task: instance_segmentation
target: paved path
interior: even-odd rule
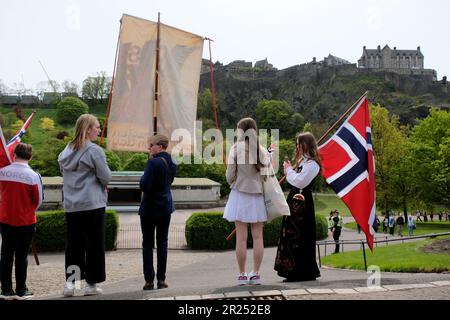
[[[88,297],[82,296],[82,290],[77,290],[76,296],[69,299],[80,299],[85,300],[102,299],[172,299],[176,297],[187,297],[196,298],[207,295],[225,296],[235,294],[245,296],[259,294],[265,294],[269,291],[287,294],[283,297],[290,299],[354,299],[356,293],[360,299],[414,297],[414,291],[434,299],[450,299],[450,274],[431,274],[381,273],[380,284],[384,292],[366,291],[370,274],[360,271],[321,268],[321,277],[316,281],[292,283],[283,283],[273,270],[276,248],[266,248],[261,272],[263,285],[257,286],[236,286],[237,265],[234,250],[217,252],[184,250],[169,250],[167,275],[168,289],[148,291],[143,291],[142,258],[140,250],[119,250],[107,253],[107,281],[101,285],[105,292],[102,296]],[[41,266],[36,266],[30,255],[29,278],[28,285],[37,295],[36,299],[61,299],[61,293],[64,282],[64,253],[56,254],[40,254]],[[215,211],[215,208],[206,210],[177,210],[172,219],[172,223],[182,225],[193,211]],[[363,239],[364,235],[348,229],[343,229],[341,240]],[[139,217],[135,214],[120,214],[121,223],[139,224]],[[253,250],[249,249],[247,265],[251,267]],[[345,251],[359,249],[359,245],[349,245],[344,248]],[[331,254],[334,246],[330,245],[326,254]],[[218,212],[224,208],[217,208]],[[331,234],[328,239],[332,239]]]

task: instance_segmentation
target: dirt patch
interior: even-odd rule
[[[441,254],[450,254],[450,238],[445,238],[447,239],[442,239],[434,241],[433,243],[423,247],[422,251],[426,253]]]

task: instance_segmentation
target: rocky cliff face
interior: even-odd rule
[[[271,99],[286,100],[295,110],[303,115],[306,121],[316,124],[329,124],[333,122],[355,101],[366,91],[369,91],[369,101],[374,104],[379,104],[400,116],[401,123],[413,123],[416,118],[425,118],[431,105],[442,108],[450,108],[450,85],[433,81],[429,76],[401,75],[389,72],[375,72],[356,68],[356,65],[347,65],[332,67],[327,67],[317,64],[305,64],[274,72],[257,72],[249,70],[242,72],[230,72],[223,68],[216,71],[214,77],[220,123],[227,126],[232,126],[241,118],[247,116],[254,117],[258,102],[263,99]],[[211,87],[209,74],[203,74],[200,83],[200,93],[205,88]]]

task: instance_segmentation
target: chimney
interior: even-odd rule
[[[380,51],[381,51],[381,47],[382,46],[378,45],[377,50]]]
[[[420,51],[420,46],[418,46],[417,49],[417,51],[421,52]]]
[[[316,63],[316,57],[313,57],[313,63]]]
[[[394,50],[396,50],[396,47],[394,47]]]
[[[363,46],[363,50],[365,51],[366,50],[366,46]]]

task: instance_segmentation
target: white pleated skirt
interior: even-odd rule
[[[267,221],[266,208],[265,209],[264,199],[263,195],[259,194],[254,194],[242,192],[232,188],[225,208],[223,217],[230,222],[239,221],[247,223],[252,223],[263,222]]]

